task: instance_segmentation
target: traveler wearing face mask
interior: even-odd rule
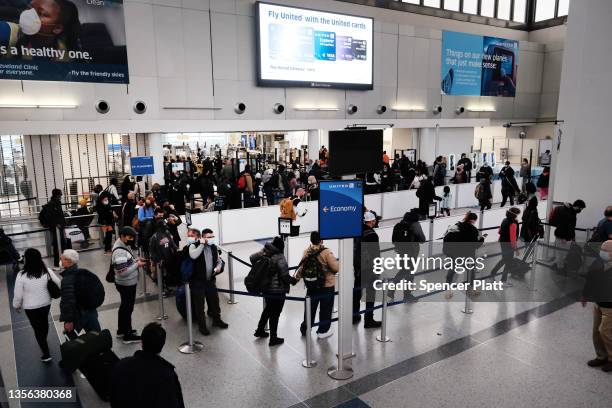
[[[577,220],[577,216],[586,206],[585,201],[578,199],[573,204],[569,203],[554,208],[549,217],[549,224],[555,228],[555,260],[552,268],[562,272],[566,271],[566,256],[571,245],[571,242],[575,240],[576,233],[575,232]]]
[[[600,367],[605,372],[612,372],[612,240],[608,240],[603,243],[599,252],[599,257],[591,266],[587,274],[583,294],[582,306],[586,307],[587,302],[594,302],[593,332],[592,334],[594,347],[596,354],[596,358],[587,362],[588,366],[593,367]]]
[[[193,272],[191,280],[192,300],[193,306],[200,332],[206,336],[210,334],[206,323],[205,302],[208,307],[208,314],[213,320],[212,326],[224,329],[228,328],[228,324],[221,319],[221,312],[219,304],[219,298],[216,285],[216,276],[224,271],[224,262],[219,256],[219,251],[216,246],[216,241],[215,236],[212,230],[207,228],[203,230],[201,236],[197,230],[190,229],[188,233],[188,252],[190,257],[193,261]]]
[[[145,266],[145,261],[135,257],[131,249],[134,240],[136,236],[136,231],[128,225],[120,229],[118,238],[113,247],[111,262],[115,273],[115,285],[120,296],[121,301],[118,313],[118,322],[117,337],[122,338],[123,344],[135,343],[140,341],[140,337],[132,327],[132,314],[134,307],[136,296],[136,289],[139,275],[138,268]]]
[[[111,207],[109,197],[106,195],[101,195],[101,198],[96,207],[96,210],[98,214],[98,221],[104,234],[104,248],[105,254],[110,254],[112,247],[112,236],[114,231],[114,227],[115,221],[118,217]]]

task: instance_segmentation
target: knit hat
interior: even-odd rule
[[[512,216],[514,218],[518,217],[518,216],[521,212],[521,210],[519,208],[513,207],[508,210],[508,215]]]
[[[275,237],[272,242],[271,244],[280,251],[284,251],[285,245],[285,244],[282,238],[280,237]]]
[[[88,200],[87,198],[83,198],[79,200],[79,205],[84,207],[88,205]]]

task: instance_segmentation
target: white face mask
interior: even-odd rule
[[[29,9],[22,12],[20,16],[19,23],[22,32],[27,35],[35,35],[40,31],[41,27],[41,21],[35,9]]]
[[[601,250],[599,254],[601,259],[607,262],[610,262],[610,256],[609,252]]]
[[[207,245],[210,246],[215,245],[216,243],[216,239],[213,237],[209,238],[207,238]]]

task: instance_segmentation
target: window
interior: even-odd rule
[[[495,9],[495,0],[481,0],[481,16],[490,17],[494,17]]]
[[[537,0],[536,5],[536,9],[535,22],[543,21],[554,18],[555,14],[556,0]]]
[[[425,6],[431,7],[440,8],[440,0],[425,0],[424,3]]]
[[[526,21],[526,6],[527,0],[515,0],[514,3],[514,12],[513,21],[523,23],[527,22]]]
[[[570,0],[559,0],[558,7],[558,15],[559,17],[563,16],[567,16],[569,11],[569,6]]]
[[[498,0],[498,11],[497,18],[500,19],[506,20],[510,20],[510,16],[511,0]]]
[[[473,14],[477,14],[478,10],[478,0],[464,0],[463,5],[463,12],[466,13]]]
[[[460,0],[445,0],[444,4],[444,8],[448,10],[456,11],[460,11]]]
[[[402,2],[414,4],[420,4],[420,0],[402,0]]]

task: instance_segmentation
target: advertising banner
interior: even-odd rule
[[[123,0],[0,0],[0,79],[109,83],[129,83]]]
[[[519,41],[454,32],[444,31],[442,47],[442,69],[441,92],[446,95],[515,97],[516,93],[519,49]]]
[[[319,229],[320,235],[323,240],[330,239],[338,239],[359,237],[362,233],[364,199],[363,196],[363,181],[326,181],[320,183],[319,214]]]

